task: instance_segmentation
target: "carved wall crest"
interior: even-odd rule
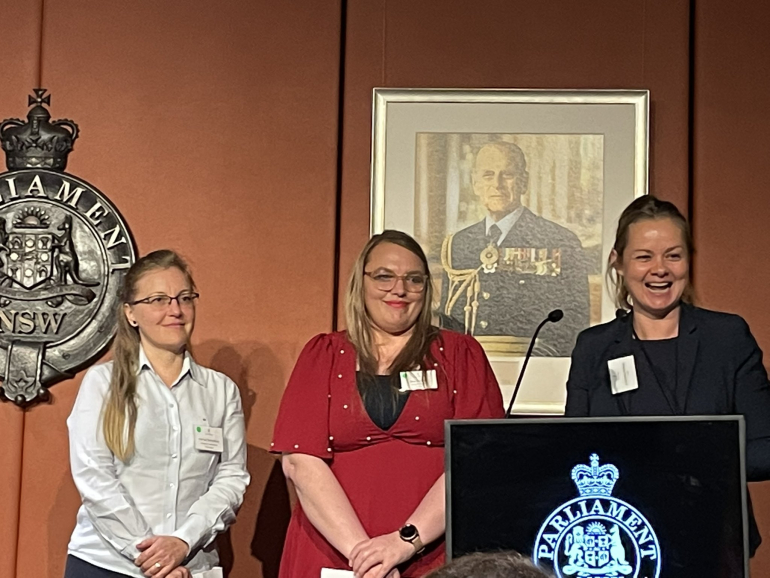
[[[135,260],[135,247],[125,222],[117,209],[104,194],[85,181],[64,172],[68,155],[79,132],[76,124],[68,120],[51,121],[45,106],[51,103],[45,89],[35,89],[26,123],[18,119],[7,119],[0,123],[0,142],[6,154],[7,172],[0,174],[0,374],[3,383],[1,397],[23,405],[48,397],[47,386],[70,375],[102,352],[114,334],[118,294],[126,272]]]

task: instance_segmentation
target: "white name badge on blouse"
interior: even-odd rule
[[[400,380],[401,386],[399,391],[403,392],[410,391],[438,389],[435,369],[431,369],[424,372],[420,370],[400,372]]]
[[[196,449],[200,451],[215,452],[223,452],[223,432],[222,428],[205,426],[195,426],[194,431],[194,444]]]
[[[192,578],[223,578],[223,569],[220,567],[215,567],[211,569],[197,573],[192,573]]]
[[[608,360],[607,362],[610,376],[612,393],[615,395],[638,389],[638,384],[634,358],[633,354],[625,357]]]
[[[354,574],[352,571],[335,569],[325,568],[321,568],[320,578],[353,578]]]

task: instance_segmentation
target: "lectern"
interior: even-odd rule
[[[537,564],[552,571],[558,578],[748,578],[748,540],[746,499],[744,420],[741,416],[690,416],[680,417],[576,418],[522,418],[507,420],[446,421],[447,555],[451,558],[478,551],[515,550],[531,556]]]

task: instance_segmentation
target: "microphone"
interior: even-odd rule
[[[536,339],[542,327],[549,322],[556,323],[560,321],[564,315],[563,311],[560,309],[555,309],[549,313],[547,317],[538,325],[533,335],[528,348],[522,368],[518,377],[516,385],[511,399],[505,415],[506,419],[510,417],[512,409],[526,369],[533,350]]]

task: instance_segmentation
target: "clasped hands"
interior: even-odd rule
[[[398,531],[364,540],[355,545],[350,553],[348,562],[357,578],[400,578],[400,574],[396,566],[410,559],[415,553],[414,545],[400,538]]]
[[[135,560],[135,565],[141,568],[144,576],[154,578],[191,578],[190,570],[180,565],[189,553],[189,546],[184,540],[171,536],[152,536],[139,543],[136,548],[142,552]]]

